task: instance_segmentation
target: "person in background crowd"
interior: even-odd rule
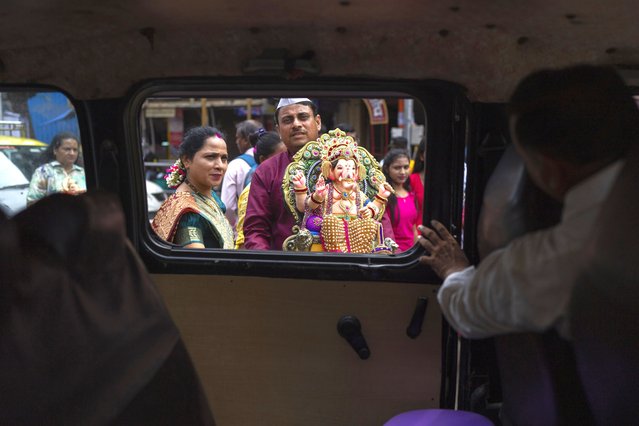
[[[224,214],[223,204],[215,195],[212,188],[221,183],[228,164],[228,157],[226,144],[221,133],[215,128],[205,126],[193,128],[187,131],[179,148],[179,158],[169,170],[166,178],[168,186],[176,189],[175,193],[165,200],[152,221],[152,228],[162,239],[186,248],[220,248],[231,249],[235,247],[233,230]]]
[[[221,188],[221,198],[226,207],[226,216],[232,226],[235,226],[237,219],[237,202],[238,198],[245,186],[246,176],[252,168],[253,170],[256,163],[254,156],[254,150],[249,140],[249,135],[261,128],[261,124],[254,120],[246,120],[236,124],[236,134],[235,139],[240,155],[229,163]]]
[[[55,193],[64,193],[75,195],[86,192],[86,181],[84,169],[76,164],[79,154],[80,145],[77,137],[71,133],[61,132],[54,137],[43,155],[44,164],[36,169],[32,176],[27,194],[27,206],[46,196]]]
[[[423,218],[424,197],[425,177],[425,159],[426,137],[425,135],[421,140],[415,155],[414,164],[410,178],[410,185],[416,197],[418,209],[418,219],[417,224],[421,226]]]
[[[417,227],[419,219],[417,198],[409,180],[409,165],[410,159],[406,151],[399,149],[394,149],[389,152],[384,159],[384,163],[382,170],[387,180],[391,185],[396,193],[389,195],[387,207],[385,214],[389,216],[395,237],[395,241],[399,246],[399,251],[405,251],[409,249],[414,245],[417,235]]]
[[[357,133],[357,132],[353,126],[349,123],[343,122],[344,123],[339,123],[336,127],[345,132],[347,136],[351,136],[355,141],[359,143],[359,139]]]
[[[387,154],[392,150],[403,150],[409,153],[408,146],[408,139],[402,136],[398,136],[400,137],[395,137],[391,138],[391,141],[388,146],[388,150]],[[385,160],[383,158],[380,162],[380,166],[383,166],[383,164]]]
[[[554,328],[564,337],[570,338],[568,311],[573,287],[582,266],[582,250],[592,231],[599,213],[623,165],[627,150],[639,144],[639,113],[631,92],[613,68],[583,65],[555,70],[544,70],[533,73],[520,82],[510,100],[508,110],[513,141],[531,179],[543,192],[564,204],[560,223],[552,227],[529,233],[513,240],[505,247],[494,251],[484,258],[477,267],[471,266],[457,242],[440,222],[432,221],[433,229],[421,226],[419,241],[429,254],[421,258],[422,263],[431,267],[444,281],[437,295],[442,311],[450,323],[459,333],[468,338],[483,338],[501,334],[523,332],[541,332]]]
[[[268,158],[286,151],[286,147],[276,132],[268,132],[261,128],[250,135],[250,139],[251,143],[254,147],[255,159],[258,166]],[[236,226],[236,249],[241,249],[244,245],[244,238],[243,227],[251,184],[250,183],[251,176],[247,176],[248,183],[238,198],[238,220]]]

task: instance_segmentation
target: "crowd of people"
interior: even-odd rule
[[[304,234],[295,235],[299,228],[308,233],[310,244],[303,250],[366,253],[406,251],[417,241],[417,226],[421,221],[423,194],[418,194],[410,185],[407,172],[395,173],[396,167],[386,168],[376,180],[359,185],[369,175],[368,168],[379,167],[363,147],[358,146],[357,135],[348,123],[340,124],[346,129],[335,129],[320,137],[322,122],[315,105],[309,98],[281,98],[275,113],[276,132],[267,132],[256,120],[245,120],[236,125],[235,141],[241,155],[229,162],[226,141],[221,132],[213,127],[197,127],[187,131],[179,148],[179,158],[167,173],[167,184],[176,191],[164,203],[152,221],[152,228],[164,240],[188,248],[228,248],[262,250],[296,250]],[[309,156],[322,163],[322,170],[316,169],[308,185],[301,169],[289,176],[287,169],[303,163]],[[409,199],[413,209],[406,208],[404,201]],[[309,148],[306,157],[301,156],[304,147]],[[368,194],[362,191],[360,186],[370,187]],[[221,198],[213,190],[221,186]],[[401,242],[398,247],[394,242],[398,234]],[[408,151],[403,151],[408,162]]]

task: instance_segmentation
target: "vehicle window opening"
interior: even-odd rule
[[[148,218],[151,225],[161,207],[176,191],[175,184],[187,174],[186,167],[179,167],[180,147],[187,132],[194,127],[209,126],[224,143],[228,160],[223,178],[213,184],[210,200],[217,203],[234,232],[235,249],[266,248],[279,251],[284,247],[294,251],[326,251],[326,245],[318,248],[319,237],[315,234],[311,250],[300,238],[285,245],[280,240],[268,247],[244,247],[243,229],[237,227],[239,217],[248,202],[240,196],[259,165],[269,155],[280,154],[287,146],[273,141],[256,156],[261,139],[278,138],[293,121],[314,119],[317,114],[318,138],[340,128],[343,137],[351,137],[362,154],[366,152],[366,173],[374,167],[380,180],[386,180],[396,195],[379,196],[371,189],[376,181],[360,184],[360,190],[368,188],[368,192],[357,201],[368,207],[370,216],[386,221],[381,231],[391,228],[397,254],[408,251],[414,246],[417,225],[421,223],[423,209],[427,123],[425,110],[419,101],[409,97],[392,96],[376,98],[316,96],[308,99],[316,106],[316,111],[302,111],[296,116],[287,114],[279,124],[275,116],[281,97],[214,97],[191,94],[184,96],[164,96],[160,93],[146,99],[141,107],[139,122],[141,150],[143,159]],[[311,178],[297,188],[297,192],[307,188],[307,202],[311,208],[320,209],[316,195],[311,199],[318,180],[327,183],[329,179],[318,179],[320,172],[321,149],[315,150],[309,147],[307,164],[300,169]],[[304,210],[304,201],[296,202],[295,185],[291,183],[289,207],[296,216],[296,225],[312,216]],[[218,213],[210,212],[211,222],[218,221],[212,233],[220,235],[228,231],[219,225]],[[175,227],[170,225],[165,232],[166,240],[175,244]],[[345,206],[357,200],[331,200],[331,204]],[[350,246],[328,248],[337,251],[358,252]],[[194,225],[192,242],[202,243],[198,236]],[[382,231],[376,241],[383,245],[385,238]],[[334,169],[342,171],[342,163],[333,165]],[[392,164],[384,164],[384,159],[388,154]],[[188,248],[202,245],[177,244]],[[296,231],[289,226],[289,235],[293,236]],[[194,179],[185,179],[191,188]],[[293,181],[292,173],[285,177]],[[373,253],[366,248],[360,252]],[[250,135],[256,145],[251,145]]]
[[[0,175],[0,209],[6,216],[13,216],[39,200],[54,193],[64,193],[76,195],[87,190],[80,131],[75,109],[70,100],[63,93],[23,90],[0,92],[0,167],[3,171]]]

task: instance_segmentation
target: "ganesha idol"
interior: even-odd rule
[[[285,202],[298,223],[292,229],[293,235],[285,240],[282,249],[292,251],[316,251],[354,253],[392,253],[397,246],[390,238],[384,238],[381,220],[387,200],[393,189],[385,180],[378,163],[364,148],[358,146],[354,139],[339,129],[335,129],[308,143],[295,155],[284,176],[283,187]]]

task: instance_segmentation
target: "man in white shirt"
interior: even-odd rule
[[[484,258],[477,267],[471,266],[456,241],[441,223],[432,221],[433,229],[420,227],[419,241],[429,254],[421,258],[422,263],[431,267],[444,281],[437,298],[449,323],[462,335],[469,338],[480,338],[515,332],[541,332],[555,327],[562,336],[569,338],[567,314],[573,284],[579,274],[581,250],[593,228],[597,216],[621,168],[626,150],[639,140],[639,111],[623,81],[610,67],[577,66],[560,70],[548,70],[535,73],[524,79],[515,90],[509,105],[510,124],[514,143],[532,180],[547,194],[564,203],[561,222],[554,227],[526,234]]]
[[[229,162],[228,167],[223,180],[221,192],[221,197],[226,207],[226,217],[234,229],[237,221],[237,201],[245,185],[246,176],[255,162],[253,148],[249,140],[250,134],[255,132],[262,127],[260,123],[254,120],[246,120],[236,124],[236,144],[241,155]]]

